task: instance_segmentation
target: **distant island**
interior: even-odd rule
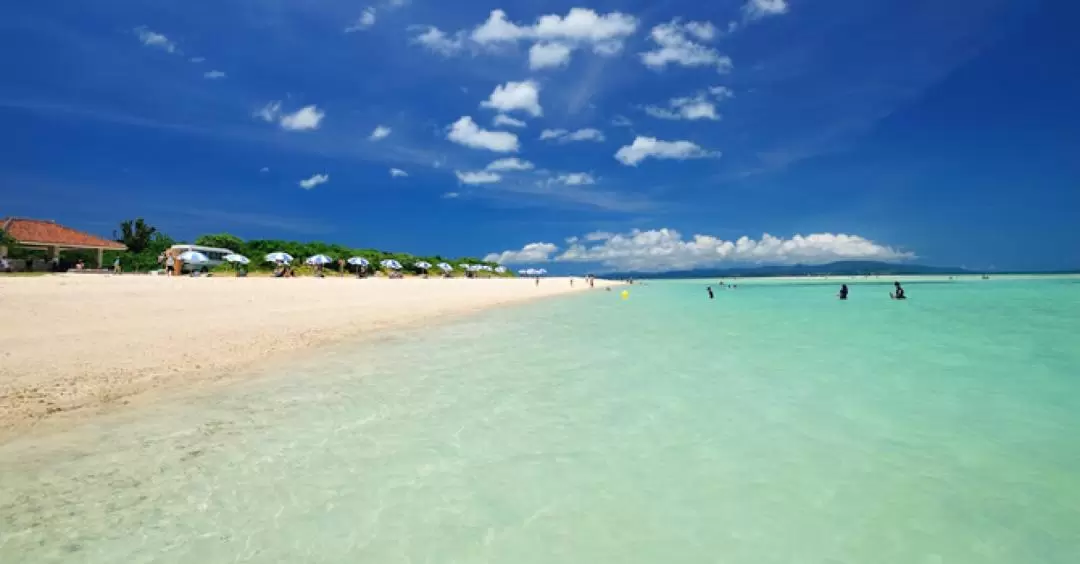
[[[715,269],[699,269],[656,272],[617,272],[605,274],[605,278],[613,279],[634,278],[665,279],[758,277],[825,276],[902,275],[970,275],[979,273],[957,267],[941,267],[900,263],[891,263],[875,261],[839,261],[825,264],[809,265],[798,264],[792,265],[757,266]]]

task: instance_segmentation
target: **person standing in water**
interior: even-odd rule
[[[707,292],[709,299],[714,299],[714,294],[712,289],[711,286],[709,287],[707,287]]]
[[[906,295],[904,290],[897,280],[894,284],[895,288],[895,292],[889,294],[893,299],[902,300],[906,299]]]
[[[842,284],[842,286],[838,295],[839,299],[842,300],[846,300],[848,296],[849,291],[847,286],[846,284]]]

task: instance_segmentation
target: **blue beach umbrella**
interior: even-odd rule
[[[494,272],[501,274],[507,272],[507,268],[502,266],[499,266],[494,269]]]
[[[387,259],[380,262],[380,265],[385,268],[388,268],[394,270],[401,270],[402,268],[401,264],[397,261],[392,259]]]
[[[364,258],[360,257],[352,257],[347,260],[348,264],[355,266],[367,266],[370,264],[368,260]]]
[[[471,271],[472,269],[472,265],[465,263],[463,263],[458,265],[459,268],[464,271]]]
[[[251,262],[247,257],[237,254],[233,253],[227,255],[223,257],[225,261],[232,263],[247,265]]]
[[[290,263],[293,261],[293,257],[287,253],[283,252],[273,252],[265,256],[265,260],[268,262],[279,262]]]
[[[424,261],[420,261],[415,263],[414,262],[414,266],[419,269],[424,270],[428,270],[433,266],[429,263]]]
[[[324,265],[332,263],[333,259],[325,255],[320,254],[308,258],[305,262],[309,265]]]
[[[449,272],[453,270],[453,267],[447,263],[443,262],[438,264],[437,267],[441,270],[445,272]]]

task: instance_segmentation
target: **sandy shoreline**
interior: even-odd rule
[[[220,374],[320,344],[411,324],[439,322],[441,318],[500,305],[589,290],[580,278],[572,289],[567,278],[545,278],[537,288],[532,280],[504,279],[402,279],[302,278],[285,280],[265,278],[171,278],[136,276],[61,275],[29,278],[0,278],[0,309],[5,320],[0,325],[0,439],[20,432],[57,413],[120,402],[151,390],[197,386]],[[609,283],[597,280],[597,290]]]

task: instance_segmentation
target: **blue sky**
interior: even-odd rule
[[[503,2],[222,0],[212,4],[107,0],[93,3],[10,3],[0,10],[1,118],[6,127],[0,162],[0,214],[48,218],[106,235],[122,219],[141,216],[178,239],[216,231],[248,237],[320,240],[406,252],[499,257],[506,263],[568,271],[609,267],[655,269],[754,263],[818,262],[840,258],[912,259],[931,264],[1006,269],[1080,268],[1080,72],[1080,42],[1073,28],[1080,11],[1073,3],[1025,0],[788,0]]]

